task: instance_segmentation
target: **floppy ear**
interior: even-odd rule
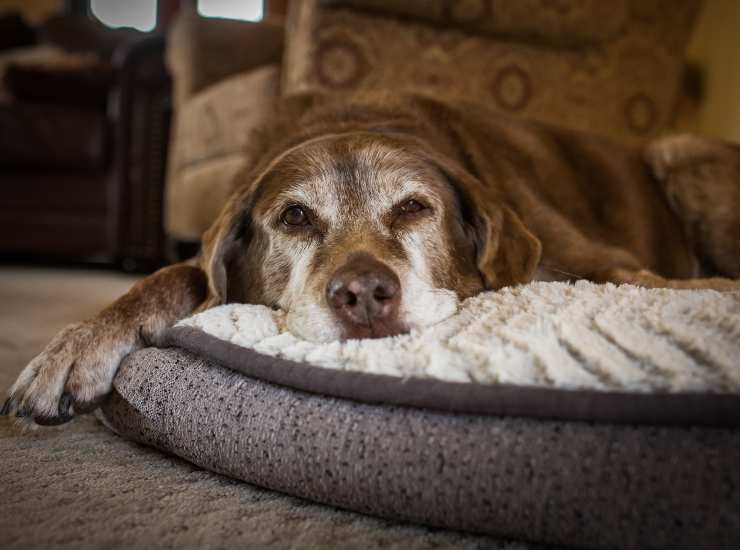
[[[200,262],[201,268],[206,272],[208,283],[208,295],[197,311],[201,311],[225,303],[228,295],[228,288],[227,267],[237,248],[237,243],[246,224],[246,207],[244,199],[239,196],[234,196],[226,205],[217,219],[203,235]]]
[[[455,190],[459,201],[464,224],[475,245],[477,266],[487,289],[497,289],[517,284],[523,284],[531,281],[541,258],[542,248],[541,242],[527,229],[517,214],[503,202],[496,190],[487,188],[475,177],[455,165],[437,161],[437,165],[442,171]]]
[[[482,205],[474,215],[472,223],[477,253],[477,264],[487,288],[496,289],[531,281],[540,259],[542,250],[541,242],[526,228],[516,213],[507,206]]]

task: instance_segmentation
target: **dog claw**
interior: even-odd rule
[[[33,419],[36,424],[43,426],[54,426],[66,423],[73,419],[72,407],[74,402],[73,398],[70,394],[64,393],[59,402],[57,415],[51,416],[37,416]]]
[[[54,426],[63,424],[72,420],[72,416],[60,416],[44,417],[35,417],[34,421],[37,425],[44,426]]]
[[[59,403],[58,410],[59,417],[66,418],[72,416],[72,411],[73,399],[71,395],[67,393],[62,395]]]
[[[0,409],[0,416],[6,416],[10,413],[12,406],[12,398],[8,398],[4,403],[2,407],[2,409]]]
[[[33,416],[33,422],[42,426],[53,426],[65,423],[73,419],[74,415],[72,411],[74,402],[72,396],[65,393],[61,398],[59,402],[57,414],[52,416]],[[19,407],[15,412],[15,416],[19,418],[27,418],[32,416],[32,411],[26,407]],[[7,400],[2,409],[3,415],[8,415],[14,407],[14,402],[12,398]]]
[[[74,404],[75,414],[86,414],[91,412],[97,409],[100,405],[102,400],[99,398],[91,401],[81,402],[75,402]]]

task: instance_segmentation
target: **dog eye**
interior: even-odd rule
[[[426,206],[414,199],[410,199],[404,203],[399,207],[399,214],[414,214],[426,209]]]
[[[284,224],[290,226],[303,226],[310,225],[309,219],[304,209],[299,206],[291,206],[285,210],[281,216],[281,219]]]

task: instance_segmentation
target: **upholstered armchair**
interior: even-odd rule
[[[167,231],[176,239],[196,241],[223,204],[235,174],[244,163],[250,129],[264,121],[278,96],[307,91],[342,94],[365,88],[412,90],[477,102],[504,113],[600,134],[630,145],[638,145],[671,128],[684,69],[684,53],[701,0],[523,0],[500,2],[485,0],[302,0],[291,2],[284,31],[279,25],[208,21],[183,13],[170,38],[168,57],[178,99],[167,188]]]
[[[148,271],[164,262],[163,197],[170,114],[170,79],[164,64],[164,36],[108,30],[84,17],[59,17],[36,32],[50,52],[68,51],[80,57],[79,67],[60,64],[58,60],[37,66],[10,66],[3,74],[8,97],[0,98],[0,257],[111,264],[135,271]],[[85,58],[98,60],[88,65]]]

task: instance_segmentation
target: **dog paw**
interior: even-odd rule
[[[12,387],[0,414],[5,415],[12,414],[40,425],[55,425],[70,421],[76,414],[94,411],[104,396],[110,392],[113,378],[122,359],[133,348],[133,340],[91,321],[67,326],[50,342],[46,348],[25,367]]]
[[[664,181],[677,171],[682,171],[699,167],[708,159],[712,158],[714,153],[723,146],[714,140],[689,134],[679,134],[658,139],[646,147],[644,157],[658,181]]]

